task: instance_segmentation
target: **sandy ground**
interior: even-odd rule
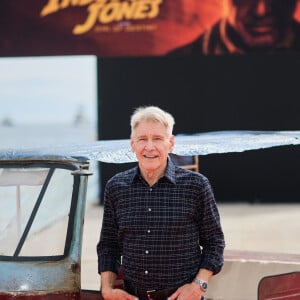
[[[291,254],[300,254],[299,231],[300,233],[300,204],[249,204],[239,203],[229,204],[219,203],[219,209],[224,233],[226,241],[226,250],[237,250],[256,251]],[[97,270],[97,264],[96,245],[98,241],[101,227],[103,207],[93,204],[88,204],[86,212],[83,241],[82,266],[82,289],[88,289],[99,290],[100,284],[100,279]]]

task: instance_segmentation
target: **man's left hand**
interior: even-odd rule
[[[177,289],[168,299],[169,300],[200,300],[204,293],[199,287],[198,285],[194,283],[189,283],[191,284],[186,284]]]

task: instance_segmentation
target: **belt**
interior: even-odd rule
[[[171,288],[160,290],[146,290],[135,288],[130,282],[126,281],[124,281],[124,285],[126,290],[131,294],[135,295],[136,296],[140,299],[155,300],[165,300],[174,293],[177,289],[178,288]]]

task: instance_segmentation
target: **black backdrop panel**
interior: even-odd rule
[[[190,133],[219,130],[299,130],[299,78],[297,73],[300,68],[300,55],[251,55],[243,56],[172,57],[111,59],[98,60],[99,82],[99,139],[129,138],[130,132],[129,120],[134,108],[141,105],[157,105],[173,114],[176,121],[174,133]],[[209,177],[219,201],[241,201],[292,202],[299,201],[298,189],[300,147],[282,147],[272,149],[220,155],[200,156],[200,171]],[[128,168],[133,164],[118,165],[100,164],[101,186],[103,188],[108,178],[118,171]]]

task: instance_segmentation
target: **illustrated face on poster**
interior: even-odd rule
[[[148,0],[33,0],[29,1],[17,0],[0,0],[0,18],[7,25],[1,27],[0,56],[57,55],[95,54],[99,57],[150,56],[205,54],[239,54],[257,51],[268,51],[279,48],[300,51],[300,34],[299,23],[295,20],[300,20],[300,9],[299,0]]]
[[[229,0],[229,14],[228,18],[231,25],[242,38],[248,47],[271,47],[282,40],[289,30],[292,23],[294,13],[296,6],[297,0],[269,0],[265,1],[249,0]]]

